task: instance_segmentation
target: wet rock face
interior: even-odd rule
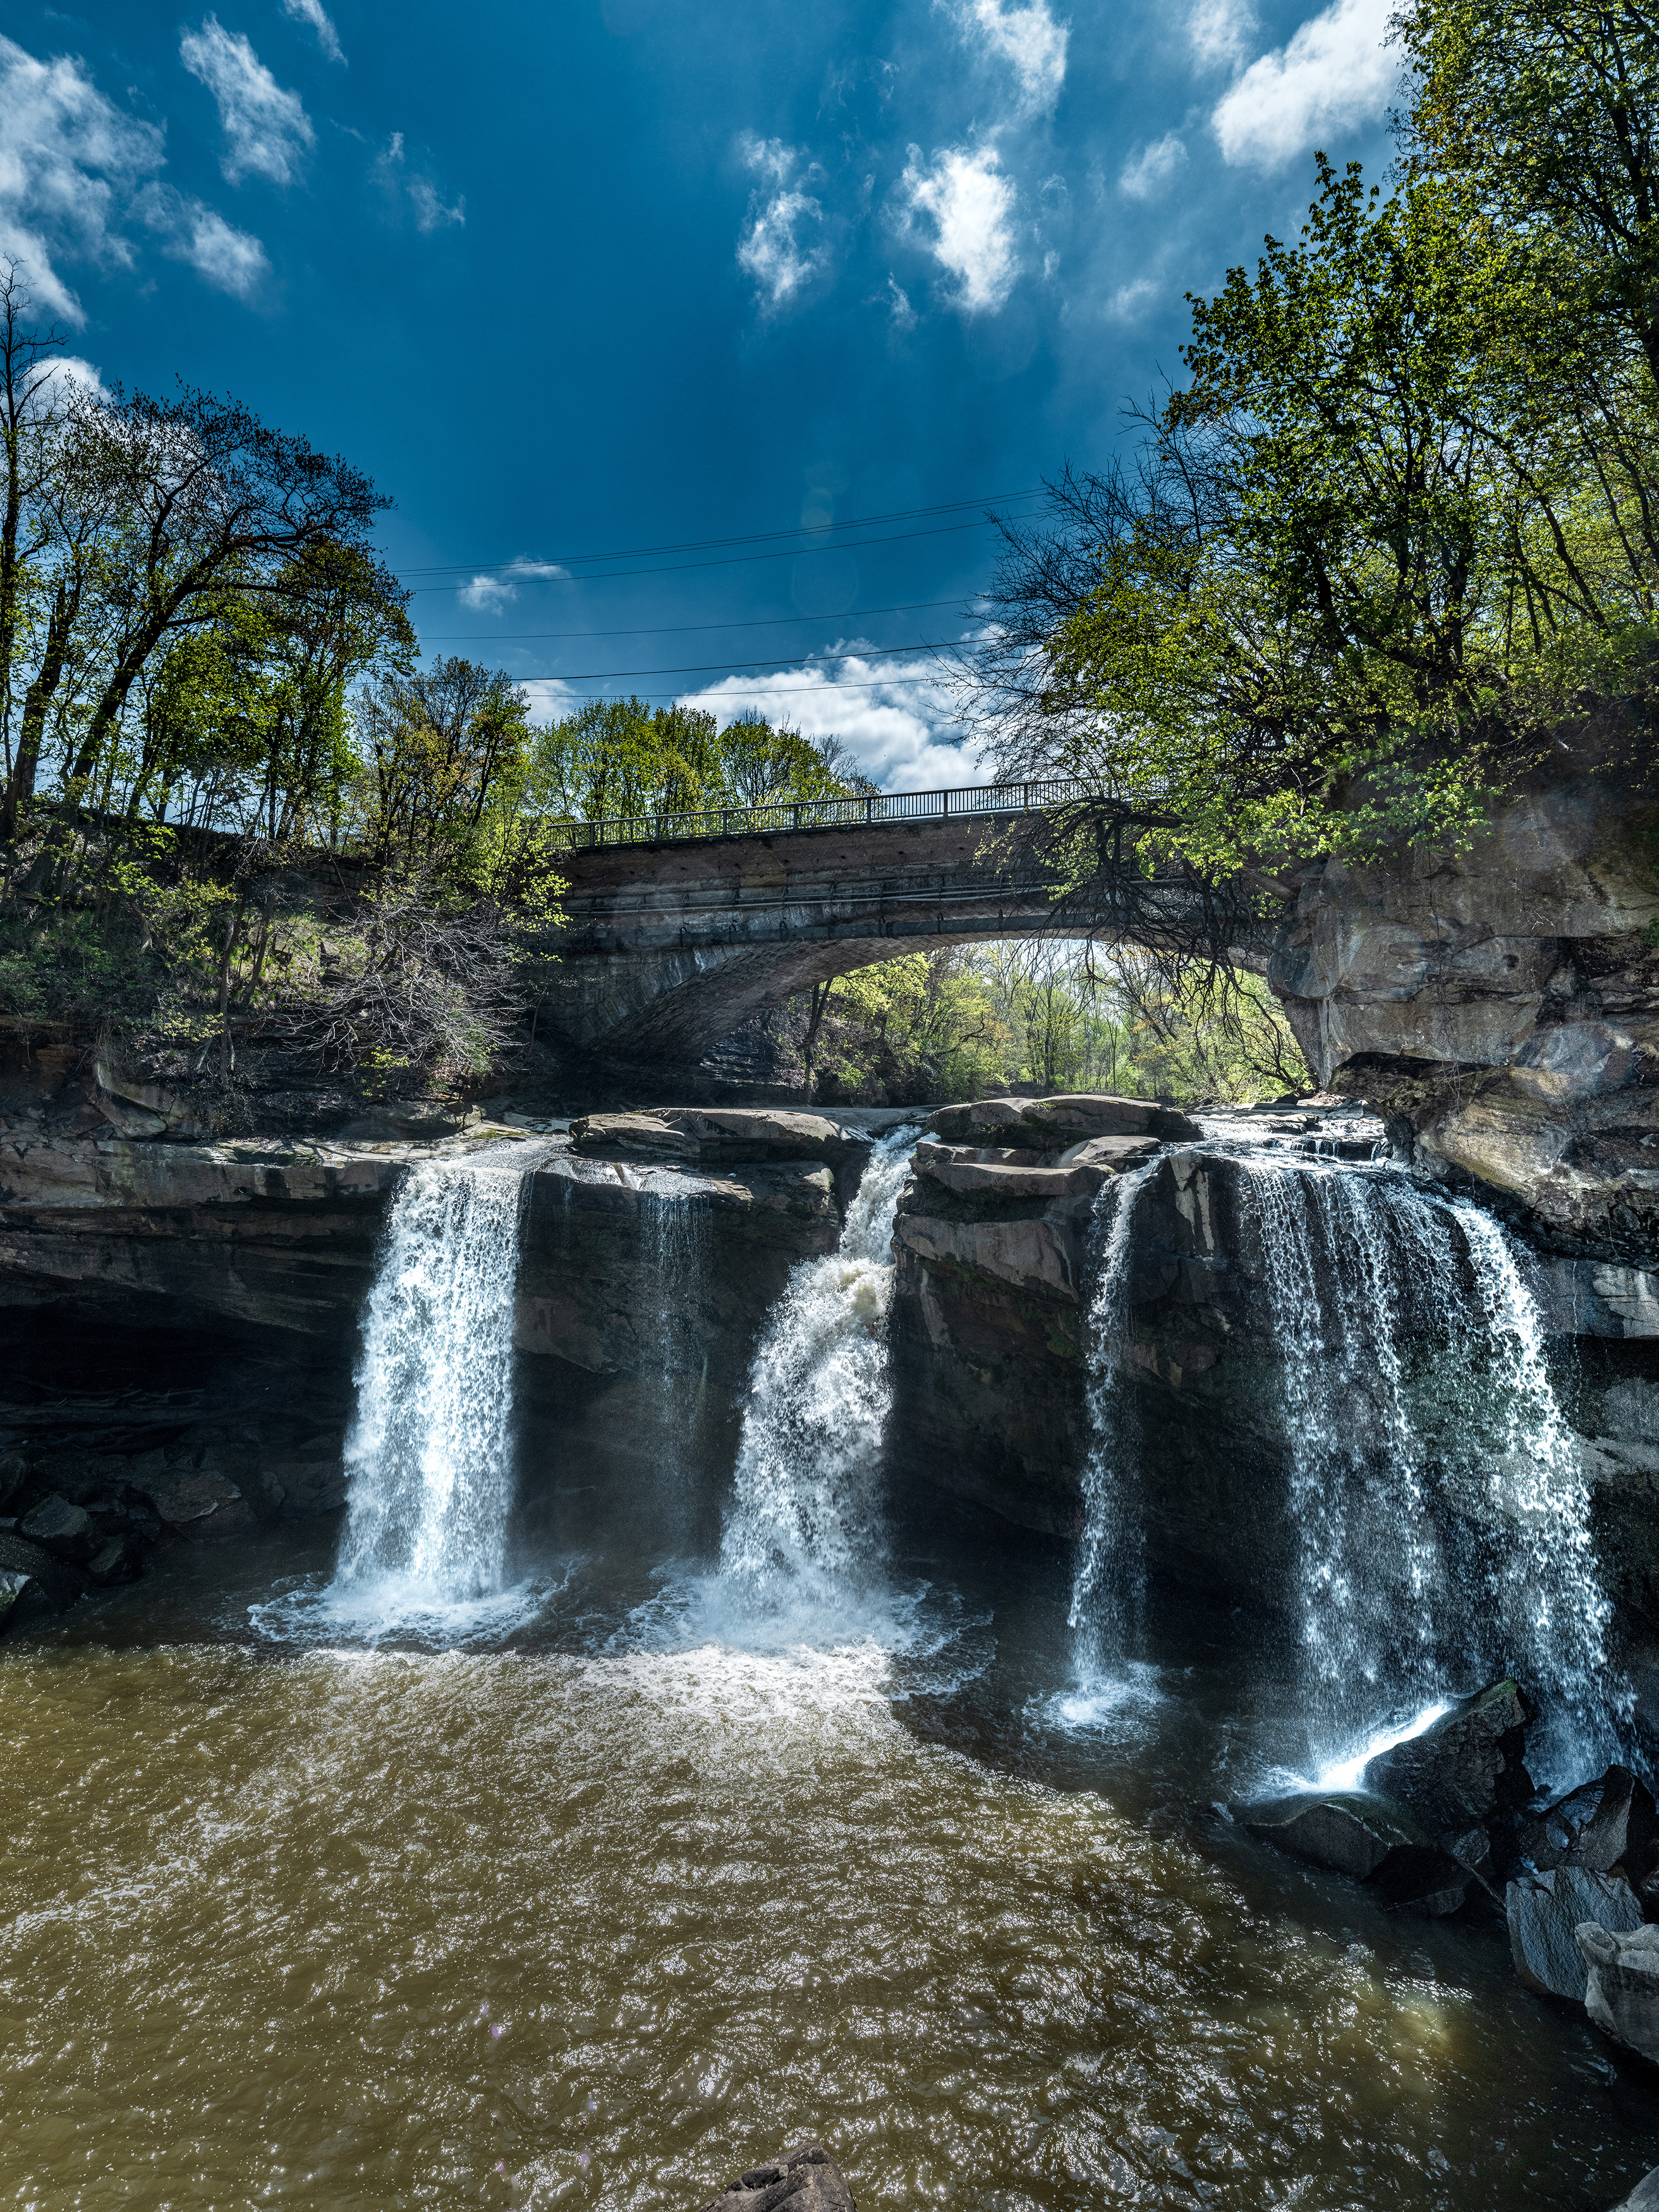
[[[793,2212],[854,2212],[854,2202],[843,2175],[820,2143],[803,2142],[736,2178],[706,2209],[706,2212],[776,2212],[787,2203]]]
[[[1438,1917],[1457,1911],[1465,1902],[1470,1886],[1470,1870],[1439,1844],[1401,1807],[1373,1792],[1301,1793],[1281,1800],[1234,1808],[1238,1823],[1252,1834],[1312,1863],[1349,1876],[1370,1887],[1385,1907]]]
[[[1513,1961],[1520,1982],[1536,1993],[1585,2003],[1588,1993],[1588,1966],[1580,1932],[1588,1925],[1611,1935],[1632,1931],[1643,1925],[1640,1905],[1623,1876],[1602,1875],[1582,1867],[1563,1865],[1537,1875],[1524,1875],[1510,1881],[1505,1890],[1505,1911]]]
[[[1629,1929],[1612,1928],[1587,1918],[1575,1931],[1585,1970],[1584,2002],[1590,2020],[1616,2040],[1650,2060],[1659,2062],[1659,1926],[1651,1923]],[[1653,2202],[1659,2203],[1659,2191],[1654,2191]],[[1640,2199],[1640,2188],[1631,2201]]]
[[[1414,854],[1365,868],[1333,860],[1305,883],[1273,957],[1268,977],[1320,1081],[1364,1096],[1387,1113],[1395,1145],[1428,1174],[1468,1180],[1522,1206],[1563,1249],[1611,1261],[1650,1261],[1659,1240],[1659,953],[1647,935],[1659,912],[1652,811],[1610,779],[1582,774],[1516,797],[1461,855]]]

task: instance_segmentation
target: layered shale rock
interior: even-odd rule
[[[1529,1218],[1534,1230],[1565,1252],[1613,1263],[1651,1265],[1659,1243],[1659,811],[1601,769],[1595,732],[1567,733],[1553,782],[1517,793],[1460,854],[1415,851],[1365,867],[1335,859],[1307,872],[1267,975],[1320,1081],[1364,1096],[1385,1112],[1398,1151],[1427,1174],[1472,1184]]]

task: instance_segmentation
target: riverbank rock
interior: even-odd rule
[[[1508,1836],[1535,1793],[1524,1764],[1525,1738],[1535,1710],[1513,1679],[1505,1678],[1459,1702],[1422,1733],[1383,1752],[1366,1764],[1362,1778],[1364,1786],[1404,1807],[1424,1827],[1473,1871],[1488,1874],[1492,1838]]]
[[[777,1109],[729,1109],[669,1107],[581,1115],[570,1123],[572,1150],[584,1157],[615,1157],[674,1164],[717,1165],[726,1163],[817,1160],[835,1167],[867,1155],[869,1139],[817,1115]]]
[[[975,1146],[1019,1146],[1051,1153],[1097,1138],[1140,1137],[1162,1141],[1183,1141],[1199,1137],[1199,1125],[1183,1112],[1156,1103],[1091,1093],[1033,1099],[990,1099],[941,1108],[927,1117],[925,1131],[943,1143]]]
[[[1470,1871],[1442,1849],[1401,1808],[1370,1793],[1309,1793],[1232,1808],[1235,1819],[1250,1833],[1313,1863],[1350,1876],[1374,1889],[1386,1906],[1438,1917],[1456,1911],[1465,1902],[1471,1881]]]
[[[1629,1931],[1612,1930],[1592,1922],[1577,1929],[1577,1941],[1586,1967],[1585,2005],[1590,2020],[1618,2041],[1650,2060],[1659,2062],[1659,1926],[1647,1923]]]
[[[1655,2169],[1641,2180],[1631,2193],[1614,2208],[1614,2212],[1659,2212],[1659,2169]]]
[[[1628,1768],[1614,1763],[1599,1780],[1583,1784],[1550,1807],[1534,1822],[1524,1823],[1518,1839],[1523,1855],[1539,1872],[1560,1865],[1577,1865],[1602,1874],[1620,1873],[1647,1906],[1659,1899],[1659,1812],[1651,1792]]]
[[[854,2200],[839,2168],[819,2142],[808,2142],[795,2145],[775,2159],[750,2170],[735,2179],[706,2209],[706,2212],[772,2212],[787,2203],[793,2212],[854,2212]]]
[[[1624,1877],[1597,1873],[1583,1867],[1562,1865],[1535,1875],[1521,1875],[1505,1885],[1505,1909],[1511,1952],[1518,1979],[1531,1990],[1580,2002],[1586,2001],[1587,1967],[1578,1934],[1587,1923],[1604,1931],[1628,1932],[1642,1925],[1641,1906]]]

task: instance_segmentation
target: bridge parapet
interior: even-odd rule
[[[574,851],[615,845],[655,844],[827,829],[869,828],[890,823],[957,819],[1001,820],[1024,814],[1045,813],[1092,799],[1114,799],[1120,804],[1144,803],[1160,795],[1163,784],[1149,784],[1131,793],[1107,794],[1097,785],[1080,779],[1049,779],[911,793],[845,795],[817,799],[562,822],[554,825],[556,848]]]

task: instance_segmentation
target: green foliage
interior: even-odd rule
[[[1007,1092],[1099,1091],[1184,1103],[1255,1098],[1311,1089],[1311,1079],[1270,992],[1254,976],[1171,969],[1166,963],[1125,950],[1103,963],[1096,948],[1048,939],[905,957],[851,971],[796,1002],[796,1024],[814,1097],[835,1103],[940,1103]]]
[[[1268,240],[1255,273],[1235,268],[1215,297],[1194,300],[1185,386],[1151,416],[1135,467],[1055,487],[1054,533],[1012,538],[981,702],[994,756],[1008,774],[1075,773],[1102,795],[1137,800],[1142,860],[1177,860],[1211,880],[1271,877],[1304,856],[1361,856],[1415,842],[1457,848],[1549,744],[1560,721],[1602,701],[1648,699],[1659,618],[1659,164],[1654,158],[1659,38],[1633,10],[1504,5],[1504,0],[1421,0],[1404,15],[1419,96],[1404,129],[1409,162],[1391,197],[1318,156],[1319,193],[1297,240]]]

